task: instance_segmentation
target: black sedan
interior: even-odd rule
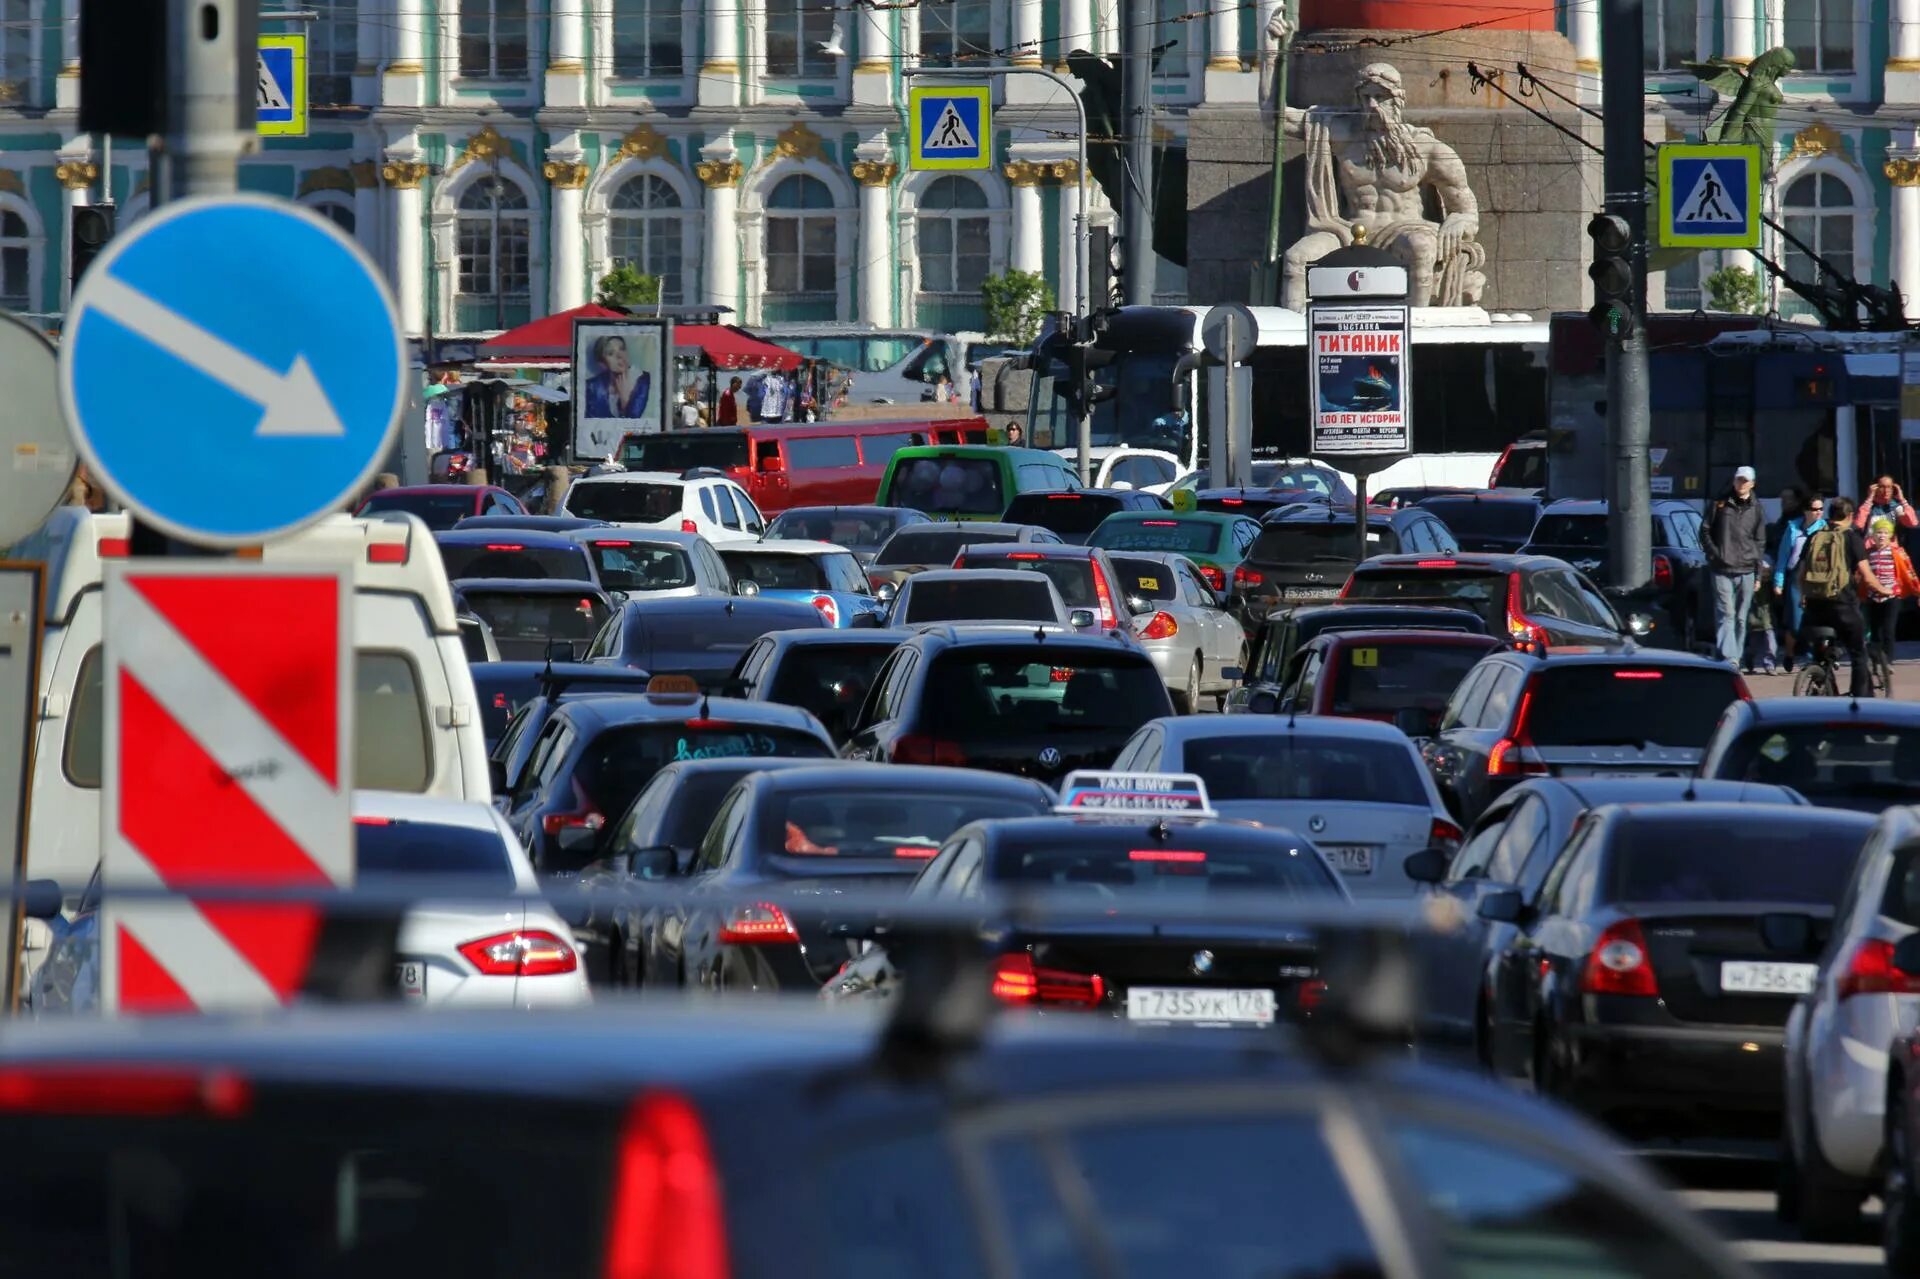
[[[1474,634],[1487,634],[1487,623],[1478,612],[1443,605],[1383,604],[1336,602],[1301,607],[1270,615],[1254,634],[1243,684],[1229,693],[1223,709],[1229,712],[1270,712],[1278,707],[1279,696],[1298,675],[1297,657],[1315,637],[1328,631],[1362,629],[1411,629],[1457,631]]]
[[[1566,1101],[1632,1136],[1774,1138],[1781,1128],[1783,1028],[1797,997],[1811,991],[1836,906],[1874,819],[1862,814],[1775,805],[1682,803],[1607,806],[1594,810],[1542,889],[1536,910],[1526,908],[1517,889],[1487,893],[1478,904],[1481,917],[1518,926],[1493,968],[1491,1059],[1497,1072],[1531,1079],[1537,1092]]]
[[[585,655],[589,662],[691,676],[707,691],[724,692],[744,652],[763,635],[773,631],[822,629],[829,625],[821,612],[805,602],[745,597],[678,597],[630,600],[600,632]]]
[[[1474,552],[1512,553],[1526,544],[1540,515],[1542,505],[1537,498],[1524,494],[1474,491],[1425,497],[1416,505],[1440,518],[1451,531],[1462,550]]]
[[[648,671],[568,662],[521,661],[473,662],[470,667],[479,703],[483,734],[490,754],[500,744],[516,711],[538,697],[555,697],[568,693],[588,690],[643,693],[650,677]]]
[[[1700,766],[1701,776],[1770,783],[1795,788],[1817,805],[1877,813],[1893,805],[1920,803],[1920,704],[1887,699],[1779,698],[1738,702],[1727,709],[1706,747]]]
[[[912,632],[863,628],[777,631],[761,637],[742,656],[729,681],[727,693],[752,701],[771,701],[797,706],[814,714],[837,740],[843,742],[880,666]]]
[[[456,606],[481,618],[490,628],[502,658],[508,660],[542,660],[553,653],[555,644],[564,644],[564,656],[579,657],[613,615],[613,603],[594,581],[580,580],[518,578],[467,578],[452,584]]]
[[[777,895],[782,900],[896,888],[902,892],[954,831],[977,821],[1045,814],[1054,802],[1053,792],[1035,781],[933,768],[899,768],[842,764],[754,773],[738,783],[722,800],[684,878],[689,892],[675,904],[623,921],[640,942],[636,976],[643,985],[683,985],[717,991],[815,990],[850,957],[852,944],[818,916],[796,919],[772,902],[755,900],[755,894]],[[664,878],[674,859],[665,849],[632,854],[631,867],[637,878]]]

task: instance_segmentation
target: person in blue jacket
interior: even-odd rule
[[[1784,521],[1781,540],[1774,558],[1773,582],[1776,595],[1783,601],[1781,623],[1781,654],[1785,671],[1792,672],[1797,637],[1802,623],[1803,603],[1795,569],[1808,538],[1826,527],[1823,498],[1814,494],[1800,512]]]

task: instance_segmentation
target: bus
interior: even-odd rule
[[[1515,440],[1548,424],[1548,324],[1525,315],[1467,308],[1414,308],[1411,355],[1413,456],[1372,478],[1375,490],[1401,483],[1484,485],[1500,453]],[[1225,379],[1200,367],[1200,331],[1207,307],[1126,307],[1115,313],[1095,346],[1116,355],[1095,377],[1117,393],[1096,406],[1091,425],[1095,461],[1121,448],[1164,451],[1177,457],[1186,471],[1205,465],[1209,423]],[[1252,444],[1254,457],[1302,457],[1311,452],[1305,316],[1282,308],[1254,307],[1258,341],[1252,360]],[[1035,370],[1027,431],[1030,444],[1075,453],[1075,424],[1056,388],[1066,372],[1058,363]],[[1187,409],[1183,423],[1174,410]]]

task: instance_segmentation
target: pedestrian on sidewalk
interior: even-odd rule
[[[1886,519],[1906,528],[1920,527],[1920,514],[1916,514],[1914,507],[1905,497],[1901,487],[1890,475],[1883,475],[1876,481],[1867,498],[1859,507],[1854,519],[1855,527],[1863,533],[1869,530],[1874,521]]]
[[[1811,536],[1804,547],[1796,570],[1804,604],[1803,621],[1805,628],[1824,627],[1832,629],[1851,655],[1850,697],[1871,698],[1872,684],[1860,603],[1860,582],[1872,580],[1865,538],[1851,525],[1855,505],[1845,496],[1836,496],[1826,503],[1827,526]]]
[[[1872,522],[1868,536],[1867,556],[1871,580],[1862,584],[1866,591],[1865,618],[1871,643],[1878,647],[1890,669],[1901,600],[1920,595],[1920,583],[1907,552],[1897,543],[1895,522],[1883,517]]]
[[[719,397],[717,406],[716,423],[723,426],[739,425],[739,413],[738,402],[743,384],[742,380],[738,375],[730,378],[728,387]]]
[[[1784,671],[1791,674],[1797,649],[1804,605],[1795,571],[1810,535],[1826,527],[1824,500],[1815,494],[1792,516],[1785,519],[1773,563],[1773,585],[1776,597],[1780,654]]]
[[[1703,540],[1713,580],[1717,651],[1722,660],[1737,668],[1742,661],[1756,580],[1765,561],[1765,514],[1755,495],[1756,474],[1752,466],[1736,468],[1730,489],[1713,507]]]

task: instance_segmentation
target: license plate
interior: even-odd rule
[[[1338,596],[1340,588],[1334,587],[1282,587],[1282,593],[1287,601],[1313,599],[1330,599]]]
[[[1338,845],[1323,845],[1322,849],[1328,859],[1340,873],[1350,875],[1369,875],[1373,872],[1375,849],[1370,846]]]
[[[1793,995],[1807,994],[1813,991],[1818,970],[1817,964],[1741,961],[1728,961],[1721,964],[1721,991],[1728,994]]]
[[[424,962],[403,960],[395,964],[395,985],[401,998],[415,998],[424,999],[426,994],[427,967]]]
[[[1127,1016],[1130,1021],[1235,1025],[1271,1025],[1275,1016],[1275,995],[1271,989],[1215,989],[1132,987],[1127,991]]]

